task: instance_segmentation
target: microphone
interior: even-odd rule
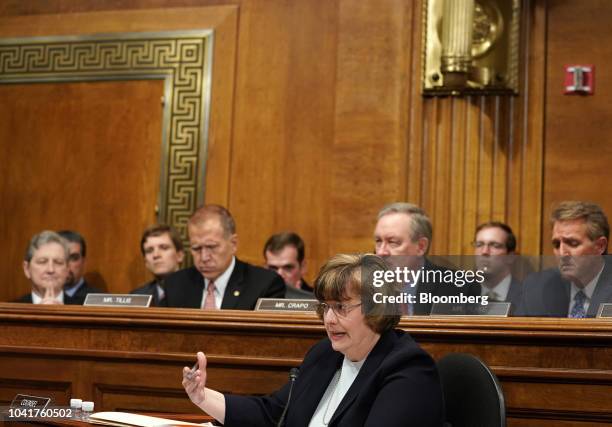
[[[298,378],[299,374],[299,369],[294,367],[290,370],[289,374],[290,386],[287,402],[284,409],[279,421],[278,420],[277,427],[282,427],[287,411],[289,407],[293,387],[297,378]]]

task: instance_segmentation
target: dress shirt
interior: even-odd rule
[[[328,424],[337,408],[357,376],[367,357],[360,361],[352,362],[345,355],[341,369],[336,372],[332,379],[318,405],[308,427],[323,427]]]
[[[496,285],[494,287],[490,288],[483,284],[481,286],[481,295],[483,296],[487,295],[500,302],[506,301],[508,293],[510,288],[512,275],[508,274]]]
[[[575,303],[575,297],[578,292],[581,291],[585,294],[586,298],[584,302],[584,312],[587,313],[588,312],[592,296],[595,290],[598,281],[602,273],[604,267],[602,266],[598,273],[584,288],[580,288],[572,282],[570,289],[570,300],[568,310],[570,314]]]
[[[35,292],[31,292],[32,299],[32,303],[35,304],[41,304],[43,299],[42,297],[38,296]],[[64,292],[60,292],[55,298],[55,301],[59,304],[64,304]]]
[[[221,309],[222,300],[227,286],[235,266],[236,257],[232,257],[232,261],[226,270],[219,276],[213,280],[215,287],[214,293],[215,299],[215,305],[217,309]],[[204,308],[207,292],[208,287],[210,280],[205,277],[205,285],[202,296],[200,307]]]

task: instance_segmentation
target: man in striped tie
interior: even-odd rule
[[[578,318],[593,317],[597,314],[600,304],[612,302],[612,265],[606,258],[609,235],[609,226],[607,218],[601,207],[594,203],[579,201],[562,202],[551,214],[553,251],[557,261],[557,268],[550,269],[528,276],[524,282],[523,297],[517,315],[567,317]]]

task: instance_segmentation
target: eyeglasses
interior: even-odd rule
[[[362,305],[361,303],[356,304],[336,303],[332,303],[330,304],[322,302],[316,305],[316,311],[319,316],[322,317],[331,309],[337,316],[342,317],[347,317],[351,310]]]
[[[486,247],[490,249],[498,250],[502,250],[506,248],[506,245],[502,243],[493,241],[488,242],[482,241],[474,241],[473,243],[472,241],[472,246],[477,249],[482,249]]]

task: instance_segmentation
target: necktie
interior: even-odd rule
[[[583,291],[579,291],[574,298],[575,303],[571,310],[569,317],[574,318],[582,318],[586,317],[586,313],[584,304],[586,300],[586,296]]]
[[[493,302],[500,302],[501,300],[498,295],[495,291],[490,291],[488,294],[488,301]]]
[[[213,281],[209,281],[208,287],[207,288],[205,300],[203,309],[208,310],[214,310],[216,309],[215,298],[214,291],[215,293],[215,285]]]

